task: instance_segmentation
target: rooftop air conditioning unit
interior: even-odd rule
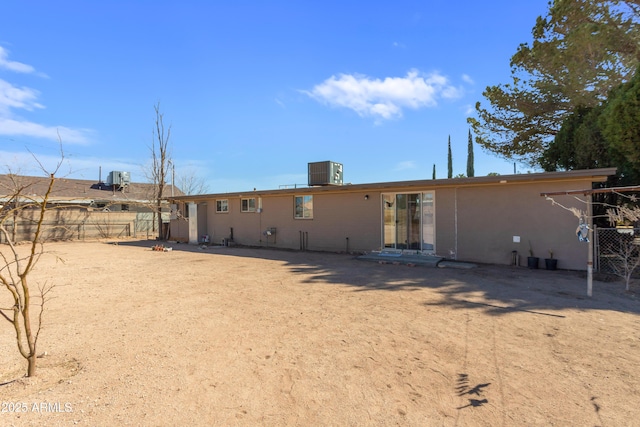
[[[108,185],[115,186],[124,187],[130,185],[130,172],[118,171],[111,171],[108,176],[107,183]]]
[[[329,161],[308,163],[308,186],[343,185],[343,164]]]

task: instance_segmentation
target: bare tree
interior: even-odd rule
[[[621,277],[625,282],[625,290],[629,291],[633,273],[640,265],[640,251],[638,241],[634,238],[632,234],[622,233],[612,247],[605,253],[610,256],[608,265],[613,273],[617,276]]]
[[[33,376],[36,372],[36,349],[42,325],[45,302],[54,285],[50,284],[38,284],[36,293],[29,279],[31,273],[44,252],[43,225],[49,201],[56,179],[56,175],[62,163],[62,159],[51,174],[38,162],[40,166],[49,177],[48,186],[43,196],[31,196],[27,190],[28,185],[22,184],[16,175],[10,174],[13,187],[2,189],[5,194],[3,204],[0,208],[0,235],[5,238],[9,251],[0,250],[0,256],[4,262],[4,266],[0,266],[0,283],[10,294],[11,307],[0,307],[0,316],[9,322],[15,331],[18,350],[28,363],[27,376]],[[35,224],[33,238],[27,250],[16,245],[16,237],[13,227],[19,217],[30,218]],[[34,306],[37,312],[31,313]]]
[[[154,105],[155,117],[155,126],[153,130],[153,137],[152,144],[150,148],[151,151],[152,161],[150,174],[155,191],[153,196],[154,202],[154,211],[157,216],[157,220],[159,239],[163,239],[162,232],[162,202],[164,194],[164,189],[169,169],[169,163],[171,162],[170,153],[170,144],[171,126],[165,127],[163,120],[164,115],[160,110],[160,104],[159,102]]]
[[[181,171],[178,176],[177,185],[180,190],[186,195],[205,194],[210,190],[206,181],[202,176],[198,175],[195,168],[191,167]]]
[[[606,210],[607,220],[608,218],[609,223],[614,225],[616,224],[630,222],[636,222],[640,221],[640,207],[631,205],[624,205],[612,207]],[[636,203],[636,199],[633,195],[631,198],[632,202]]]
[[[625,282],[625,290],[629,291],[632,277],[634,273],[640,265],[640,239],[634,236],[634,230],[633,226],[628,226],[631,228],[620,228],[617,241],[614,244],[607,252],[610,258],[609,266],[615,275],[621,277]],[[640,207],[631,205],[619,206],[607,209],[607,216],[610,223],[614,225],[619,224],[631,224],[640,220]],[[631,201],[636,202],[635,196],[631,196]]]

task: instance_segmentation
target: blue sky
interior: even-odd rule
[[[62,173],[71,177],[96,180],[111,170],[130,171],[134,182],[145,182],[144,167],[149,163],[155,104],[159,102],[166,126],[171,125],[172,154],[178,175],[194,174],[206,180],[210,193],[274,188],[307,182],[307,163],[330,160],[344,164],[344,182],[359,183],[430,179],[434,163],[438,179],[447,177],[447,139],[451,137],[454,175],[466,172],[468,127],[466,120],[486,86],[509,82],[509,59],[520,43],[531,42],[531,31],[537,16],[546,14],[548,0],[443,1],[245,1],[223,2],[190,0],[34,1],[5,0],[0,7],[0,165],[25,174],[39,174],[30,152],[49,168],[59,156],[58,133],[62,140],[65,157]],[[475,176],[513,173],[514,165],[474,146]],[[518,172],[527,172],[527,166],[517,165]]]

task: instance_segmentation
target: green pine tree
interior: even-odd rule
[[[468,139],[468,148],[467,169],[467,177],[474,177],[474,160],[473,145],[473,141],[471,131],[469,128]]]
[[[436,166],[434,163],[433,166],[432,179],[435,180],[436,178]]]
[[[554,0],[548,2],[549,9],[546,15],[538,17],[532,30],[533,40],[520,44],[510,61],[511,77],[504,83],[487,87],[482,94],[486,101],[476,103],[476,116],[467,119],[473,130],[475,141],[484,149],[508,160],[516,160],[535,165],[558,133],[564,121],[579,109],[597,108],[613,89],[630,80],[640,62],[640,21],[638,13],[638,0],[597,1],[593,0]]]

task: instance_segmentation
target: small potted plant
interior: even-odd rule
[[[553,250],[549,250],[549,258],[545,258],[545,265],[547,270],[556,270],[557,268],[557,259],[554,258]]]
[[[527,259],[527,262],[528,268],[533,269],[537,269],[538,267],[539,262],[539,258],[534,256],[534,253],[532,249],[531,242],[529,242],[529,255]]]

